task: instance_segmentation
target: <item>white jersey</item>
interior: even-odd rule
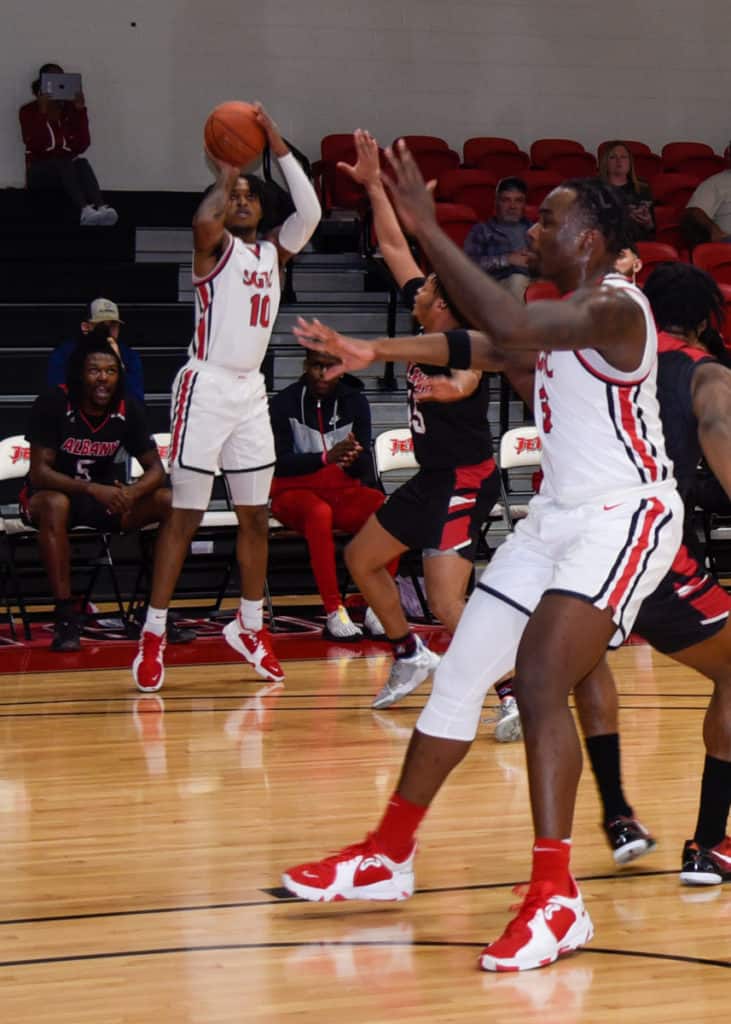
[[[657,356],[657,334],[649,304],[641,291],[620,275],[610,274],[603,281],[604,286],[623,288],[642,308],[646,326],[646,342],[640,366],[627,374],[612,366],[594,349],[541,352],[537,356],[534,392],[535,416],[543,447],[541,494],[562,505],[575,506],[626,491],[652,491],[667,481],[666,487],[673,485],[673,466],[666,452],[656,392]]]
[[[279,258],[277,248],[269,241],[259,241],[250,244],[229,235],[229,244],[213,271],[203,278],[193,277],[196,301],[194,334],[188,353],[190,358],[213,364],[241,374],[259,371],[270,339],[280,300]]]

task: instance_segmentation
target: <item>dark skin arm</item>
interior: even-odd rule
[[[33,488],[37,490],[54,490],[68,495],[81,494],[88,494],[113,513],[122,515],[130,510],[135,502],[163,485],[165,474],[156,449],[152,449],[139,456],[139,461],[144,470],[143,474],[133,485],[125,485],[120,483],[106,484],[71,477],[54,469],[56,453],[54,449],[37,446],[32,444],[30,462],[30,478]]]
[[[701,209],[697,207],[687,207],[683,216],[683,219],[697,224],[708,232],[710,242],[722,241],[726,237],[724,233],[716,223]]]
[[[692,387],[693,410],[698,421],[698,435],[703,453],[712,471],[723,487],[727,494],[731,499],[731,370],[716,363],[704,363],[697,368],[693,376]]]
[[[195,276],[204,277],[213,271],[230,238],[225,228],[225,219],[231,193],[239,177],[240,171],[237,167],[215,159],[209,153],[208,158],[216,176],[214,188],[201,202],[193,218],[194,260],[193,264]]]
[[[616,289],[596,288],[581,290],[565,302],[546,301],[522,305],[485,274],[444,234],[437,223],[433,200],[408,149],[401,143],[397,153],[389,153],[396,180],[385,179],[395,207],[405,228],[415,235],[447,291],[459,297],[460,309],[467,320],[492,339],[503,350],[545,350],[595,348],[618,370],[629,372],[637,368],[641,360],[645,338],[644,318],[639,305]],[[582,245],[589,246],[591,230],[584,231]]]

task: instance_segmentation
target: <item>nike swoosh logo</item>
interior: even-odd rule
[[[616,503],[618,504],[608,505],[604,505],[603,508],[604,510],[609,511],[615,509],[621,505],[623,503]]]

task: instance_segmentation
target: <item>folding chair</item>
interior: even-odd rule
[[[501,497],[500,508],[506,528],[512,532],[516,521],[527,516],[528,503],[510,504],[509,470],[534,471],[540,466],[542,454],[541,441],[536,427],[530,423],[506,431],[500,439],[499,460]],[[532,481],[530,491],[532,497],[533,490]]]
[[[385,431],[376,436],[373,446],[374,464],[377,482],[383,491],[388,494],[386,477],[390,475],[398,477],[397,484],[402,483],[416,472],[419,467],[414,454],[412,437],[409,428],[394,428]],[[409,551],[402,556],[400,568],[405,570],[412,584],[425,620],[431,623],[434,619],[430,610],[419,578],[423,573],[421,551]]]

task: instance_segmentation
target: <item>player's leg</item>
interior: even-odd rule
[[[453,769],[461,762],[474,739],[485,694],[490,685],[514,663],[517,646],[528,616],[513,605],[478,588],[471,596],[452,642],[435,673],[433,691],[420,717],[407,751],[399,782],[376,829],[362,842],[322,861],[302,864],[288,870],[282,878],[287,889],[309,900],[358,899],[399,900],[411,896],[414,886],[413,864],[416,832],[433,799]]]
[[[431,549],[424,552],[423,564],[426,593],[430,610],[451,634],[454,634],[466,604],[466,591],[473,569],[473,563],[453,550],[445,551]]]
[[[638,820],[623,791],[621,775],[620,740],[618,728],[618,698],[615,682],[606,659],[604,657],[595,669],[575,687],[574,694],[579,720],[603,809],[602,826],[616,863],[624,865],[651,851],[656,845],[655,839]]]
[[[80,627],[78,617],[74,610],[71,591],[70,546],[68,534],[71,499],[60,491],[41,490],[32,495],[27,506],[27,515],[30,521],[38,530],[38,542],[42,561],[47,574],[55,605],[54,616],[54,635],[50,649],[57,651],[71,651],[80,649]]]

